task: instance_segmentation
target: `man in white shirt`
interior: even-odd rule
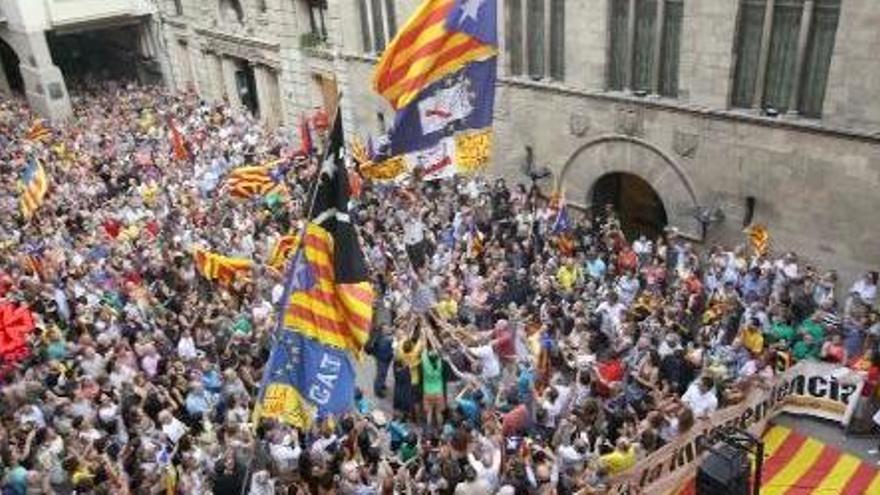
[[[469,349],[470,353],[480,360],[481,368],[481,377],[488,380],[492,380],[501,375],[501,369],[500,362],[491,344],[470,348]]]
[[[626,306],[618,301],[618,295],[613,292],[608,294],[607,299],[600,304],[596,309],[596,313],[601,316],[601,328],[603,332],[610,333],[617,333],[624,314],[626,310]]]
[[[714,383],[712,378],[707,376],[703,376],[691,384],[686,392],[682,397],[682,402],[686,404],[693,412],[696,418],[706,418],[718,408],[718,401],[714,389]]]
[[[175,444],[187,433],[188,429],[184,424],[176,418],[167,410],[164,410],[159,413],[158,418],[161,424],[161,429],[171,443]]]

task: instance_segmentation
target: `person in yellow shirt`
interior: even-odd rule
[[[451,320],[457,317],[459,308],[456,299],[447,291],[445,289],[435,307],[435,310],[440,317],[444,320]]]
[[[758,321],[753,319],[741,330],[740,339],[742,345],[754,355],[760,355],[764,349],[764,338]]]
[[[572,289],[580,278],[580,268],[575,264],[571,258],[566,258],[562,266],[557,271],[556,275],[557,281],[562,289],[567,292],[572,290]]]
[[[601,456],[600,460],[603,466],[607,468],[609,475],[613,476],[626,470],[633,466],[636,461],[636,448],[624,436],[617,440],[615,450],[610,453]]]

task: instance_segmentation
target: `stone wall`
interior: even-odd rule
[[[496,153],[489,173],[520,181],[525,145],[533,146],[539,164],[550,166],[563,181],[569,201],[587,204],[595,181],[605,173],[616,171],[634,172],[649,182],[662,198],[670,222],[694,237],[702,237],[701,226],[692,215],[697,207],[720,207],[726,220],[708,230],[705,242],[740,243],[746,196],[756,198],[755,221],[768,224],[775,250],[794,249],[821,266],[838,268],[846,284],[860,271],[880,265],[880,244],[871,238],[875,214],[880,208],[880,67],[874,61],[880,45],[880,9],[870,0],[843,1],[821,121],[787,115],[775,119],[760,116],[756,110],[729,109],[739,8],[736,0],[684,0],[678,98],[639,97],[605,90],[609,0],[570,0],[566,3],[566,77],[562,82],[524,80],[510,77],[502,50],[496,106]],[[266,0],[269,14],[249,13],[246,27],[237,36],[270,44],[263,47],[277,63],[284,121],[290,123],[322,102],[314,74],[334,75],[343,94],[345,131],[363,135],[380,133],[377,113],[383,113],[389,125],[394,117],[388,106],[369,87],[375,55],[364,53],[356,0],[329,0],[327,23],[330,36],[327,45],[301,50],[298,37],[309,28],[303,0]],[[197,41],[190,46],[205,46],[211,30],[224,31],[223,26],[207,27],[216,16],[215,0],[181,0],[193,16],[167,25],[170,38],[184,34]],[[216,79],[193,47],[197,76],[209,94],[217,94],[208,81]],[[419,4],[416,0],[396,1],[396,24],[400,28]],[[241,0],[245,9],[253,9],[253,0]],[[504,20],[504,2],[499,0],[499,18]]]

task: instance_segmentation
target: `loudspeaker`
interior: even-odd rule
[[[710,454],[701,462],[697,475],[696,490],[696,495],[749,495],[750,462],[745,451],[723,443],[710,450]]]

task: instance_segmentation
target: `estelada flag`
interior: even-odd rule
[[[495,24],[483,22],[485,18],[495,18],[495,1],[479,0],[425,0],[390,43],[378,63],[373,78],[373,88],[389,102],[396,111],[410,103],[425,87],[473,62],[488,59],[496,55],[497,34]]]
[[[190,160],[190,154],[183,136],[180,132],[171,116],[168,116],[167,120],[171,135],[171,140],[174,157],[178,160]]]
[[[310,289],[293,292],[288,299],[283,321],[284,327],[300,333],[323,344],[358,353],[366,342],[372,318],[373,289],[369,281],[365,261],[348,208],[350,198],[348,179],[343,157],[343,137],[341,120],[338,110],[318,179],[319,183],[310,220],[303,238],[300,251],[315,275],[315,282]]]
[[[22,176],[20,183],[21,190],[20,207],[23,216],[28,220],[32,217],[34,213],[43,203],[48,190],[49,180],[44,168],[38,160],[31,159]]]
[[[254,412],[254,423],[258,424],[261,417],[269,417],[306,429],[314,420],[343,414],[352,408],[356,377],[350,354],[359,354],[366,342],[372,317],[373,290],[367,278],[366,265],[348,209],[349,197],[348,176],[344,167],[341,119],[338,110],[319,176],[314,204],[308,224],[285,275],[285,289],[281,307],[282,325],[275,333],[271,354],[265,370]]]

